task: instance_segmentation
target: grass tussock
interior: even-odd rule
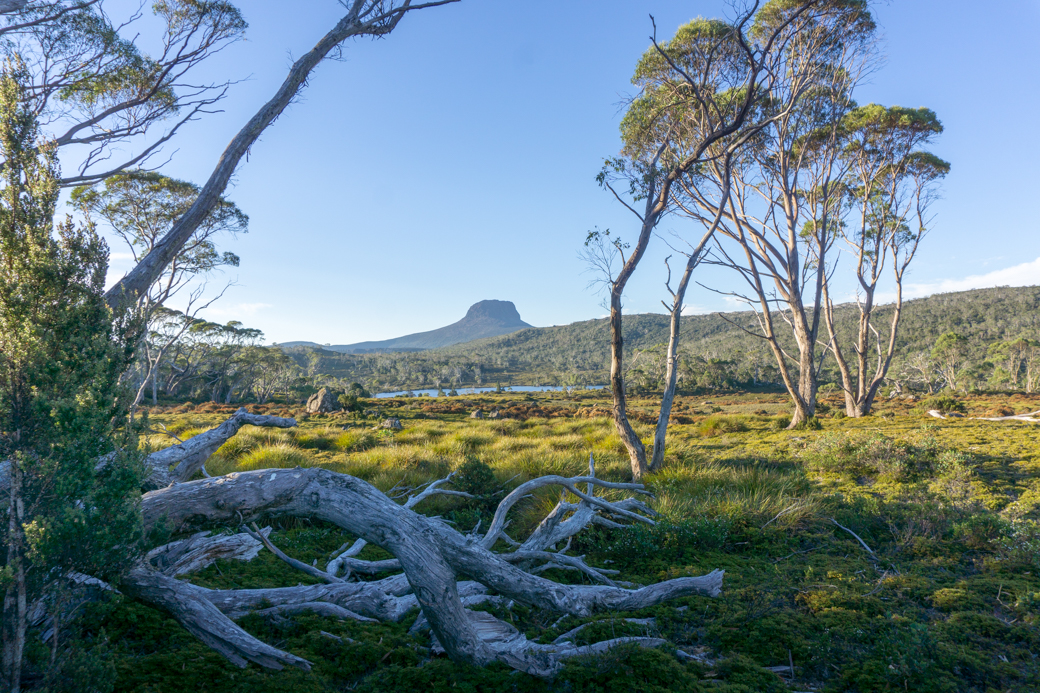
[[[538,681],[500,667],[470,668],[424,655],[428,641],[410,637],[404,624],[367,624],[301,616],[279,625],[251,617],[243,622],[252,632],[317,664],[310,672],[237,669],[183,634],[175,622],[143,606],[119,600],[95,607],[83,639],[104,630],[118,673],[118,691],[194,691],[181,667],[186,660],[217,691],[356,690],[360,691],[457,690],[546,692],[579,691],[842,691],[1040,691],[1040,457],[1036,426],[962,420],[932,421],[898,400],[865,419],[836,418],[842,404],[835,399],[810,426],[788,432],[789,417],[775,394],[714,399],[710,415],[700,398],[676,402],[692,422],[670,425],[664,468],[645,479],[658,522],[624,529],[590,528],[575,537],[570,553],[621,571],[617,579],[642,584],[724,568],[725,593],[717,599],[691,597],[633,614],[656,619],[658,633],[685,651],[703,651],[720,660],[711,668],[681,663],[667,650],[627,650],[571,661],[553,682]],[[486,525],[503,494],[537,475],[585,475],[592,453],[598,477],[614,481],[630,480],[629,458],[609,419],[557,416],[519,420],[471,420],[456,412],[429,418],[403,405],[395,410],[406,428],[395,433],[364,426],[343,430],[323,419],[304,422],[297,430],[245,428],[206,464],[211,475],[247,469],[318,465],[367,480],[382,489],[418,486],[455,472],[455,486],[475,498],[434,498],[417,509],[467,531]],[[572,627],[591,621],[582,643],[645,633],[607,613],[580,620],[516,606],[495,612],[530,637],[546,643]],[[222,562],[189,579],[212,588],[291,585],[310,580],[264,552],[251,563]],[[333,527],[298,520],[275,526],[275,544],[294,557],[321,565],[349,538]],[[519,502],[510,515],[509,535],[522,541],[560,500],[559,489],[548,488]],[[219,423],[222,414],[189,411],[152,416],[184,435]],[[797,681],[789,688],[766,667],[795,664]],[[963,399],[968,411],[991,411],[1002,404]],[[562,582],[585,580],[581,575],[551,571],[545,575]],[[649,442],[653,427],[636,422],[636,433]],[[473,407],[506,409],[490,396]],[[1039,398],[1014,404],[1017,409],[1040,409]],[[634,398],[631,406],[651,412],[655,403]],[[872,555],[835,522],[853,531],[871,548]],[[373,545],[363,557],[386,557]],[[561,393],[554,402],[558,409],[569,405]]]

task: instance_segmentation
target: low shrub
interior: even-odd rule
[[[834,433],[817,437],[803,452],[803,457],[809,468],[837,472],[855,476],[867,475],[872,476],[882,475],[903,478],[913,476],[918,469],[919,458],[907,444],[897,442],[881,434],[856,435]],[[928,469],[931,468],[930,460],[926,460]]]
[[[490,466],[476,457],[469,457],[456,471],[452,482],[457,489],[476,496],[490,496],[498,490],[498,483]]]
[[[932,397],[924,401],[920,407],[922,412],[926,412],[930,410],[936,410],[943,414],[958,413],[965,414],[967,410],[965,404],[951,395],[944,394]]]

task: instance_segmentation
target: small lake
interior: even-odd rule
[[[604,389],[605,385],[596,385],[592,386],[511,386],[502,388],[504,392],[548,392],[594,390]],[[416,390],[376,393],[374,398],[389,398],[412,394],[419,396],[437,397],[438,389],[416,389]],[[457,389],[458,396],[472,395],[497,391],[495,387],[474,387]],[[450,391],[449,387],[445,392]]]

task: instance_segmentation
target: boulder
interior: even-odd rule
[[[393,430],[402,430],[403,428],[401,421],[397,418],[389,418],[381,423],[381,428]]]
[[[477,419],[483,419],[484,415],[482,411],[478,409],[476,410],[475,410],[471,413],[470,418]]]
[[[339,404],[327,388],[323,388],[316,393],[308,398],[306,409],[308,413],[328,413],[335,411],[339,408]]]
[[[501,415],[498,409],[495,410],[489,413],[487,418],[492,419],[497,419],[501,418]]]

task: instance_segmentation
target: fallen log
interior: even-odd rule
[[[295,419],[249,413],[245,408],[240,408],[228,419],[215,428],[200,433],[184,442],[150,454],[146,459],[146,463],[148,471],[144,486],[147,489],[154,489],[186,481],[200,471],[207,460],[245,425],[286,428],[295,427],[297,423]]]
[[[265,590],[209,591],[180,582],[179,592],[141,567],[126,577],[128,592],[169,612],[198,637],[236,663],[252,661],[265,666],[307,666],[306,661],[265,645],[243,632],[234,637],[233,617],[257,608],[306,608],[306,604],[329,603],[367,618],[396,619],[418,604],[437,639],[451,659],[483,666],[495,660],[537,676],[553,676],[565,658],[630,642],[653,645],[663,642],[655,638],[619,639],[582,648],[532,643],[489,614],[476,616],[465,607],[467,583],[457,582],[461,574],[478,583],[477,593],[489,589],[510,600],[575,616],[586,616],[601,610],[627,611],[654,605],[672,598],[697,594],[716,597],[722,588],[723,570],[697,577],[679,578],[633,590],[611,585],[565,585],[537,576],[513,563],[545,560],[559,562],[564,553],[524,550],[516,557],[493,553],[485,544],[504,534],[505,514],[519,498],[515,491],[504,499],[485,537],[465,536],[445,523],[402,507],[363,480],[322,469],[296,469],[246,472],[172,485],[145,494],[142,504],[146,528],[163,519],[177,531],[188,531],[206,524],[243,524],[261,517],[309,517],[329,522],[390,552],[404,574],[373,583],[337,583]],[[620,519],[648,521],[631,502],[607,501],[577,488],[577,483],[639,492],[640,485],[610,483],[592,477],[546,477],[520,486],[526,490],[555,484],[562,486],[582,500],[573,510],[582,526],[591,522],[588,507]],[[565,532],[536,531],[537,544],[574,532],[571,524]],[[558,528],[571,519],[548,523]],[[566,556],[568,562],[582,561],[581,557]]]
[[[1000,421],[1020,421],[1032,423],[1040,423],[1040,410],[1025,414],[996,417],[967,417],[958,413],[952,413],[944,414],[937,410],[928,410],[927,413],[931,417],[945,420],[952,418],[963,418],[967,420]]]

